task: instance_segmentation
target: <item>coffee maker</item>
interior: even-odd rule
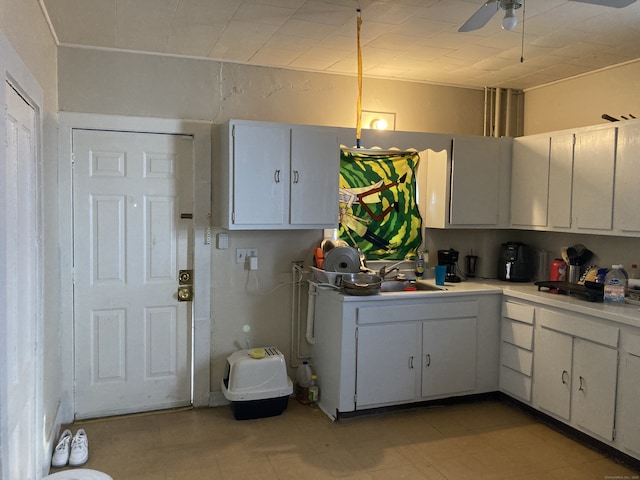
[[[452,249],[446,250],[438,250],[438,265],[446,265],[446,273],[445,282],[457,283],[461,281],[460,277],[456,275],[459,252],[451,248]]]

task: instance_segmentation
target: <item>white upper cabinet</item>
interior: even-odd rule
[[[511,202],[511,226],[547,226],[547,220],[549,193],[550,142],[549,136],[535,136],[533,137],[523,137],[515,138],[513,144],[512,167]]]
[[[575,133],[572,207],[575,226],[577,230],[608,231],[612,230],[615,161],[616,143],[616,128],[609,127],[590,131],[580,131]]]
[[[263,122],[233,120],[220,128],[221,158],[221,192],[222,226],[229,229],[257,230],[262,229],[313,229],[336,228],[338,220],[339,148],[336,130],[332,128],[291,125]]]
[[[571,133],[552,135],[550,139],[549,172],[548,218],[547,225],[554,229],[569,229],[572,225],[572,199],[574,135]]]
[[[444,158],[444,152],[429,152],[427,159],[427,186],[422,209],[425,215],[424,222],[425,226],[433,228],[491,228],[508,226],[511,153],[511,138],[477,137],[457,137],[453,139],[450,158]]]
[[[635,201],[637,198],[640,185],[640,122],[635,122],[621,125],[618,129],[618,137],[616,163],[615,178],[614,229],[622,234],[640,233],[640,209]]]

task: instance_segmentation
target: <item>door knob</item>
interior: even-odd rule
[[[177,293],[178,301],[192,301],[193,299],[193,291],[191,286],[189,285],[179,286]]]

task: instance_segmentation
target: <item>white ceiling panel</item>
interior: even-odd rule
[[[362,16],[361,42],[365,75],[379,78],[400,79],[475,87],[494,86],[525,89],[564,79],[590,71],[640,59],[640,0],[621,9],[569,0],[525,0],[524,6],[516,10],[518,24],[513,32],[500,29],[504,10],[498,10],[482,29],[459,34],[458,30],[487,0],[41,0],[60,45],[140,51],[311,71],[353,75],[357,72],[356,55],[356,18]]]

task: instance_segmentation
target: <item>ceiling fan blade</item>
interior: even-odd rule
[[[486,25],[488,21],[492,18],[499,9],[499,0],[489,0],[479,9],[459,28],[458,32],[467,32],[479,29]]]
[[[631,4],[635,2],[635,0],[571,0],[577,2],[605,6],[609,7],[622,8],[626,7]]]

